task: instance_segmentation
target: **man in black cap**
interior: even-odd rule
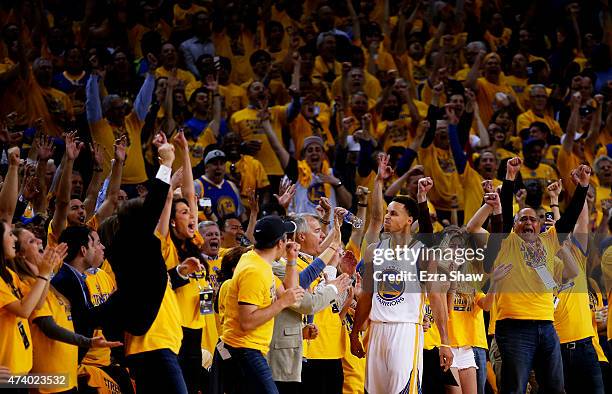
[[[219,299],[219,307],[224,310],[223,333],[214,355],[213,376],[218,377],[220,371],[225,388],[212,387],[214,391],[230,393],[246,391],[244,385],[248,385],[250,392],[278,393],[270,368],[265,358],[273,335],[274,317],[284,309],[295,304],[299,305],[304,295],[304,289],[299,287],[296,260],[299,247],[297,243],[287,240],[287,233],[295,233],[296,227],[294,222],[284,221],[278,216],[271,215],[258,220],[254,230],[255,248],[241,256],[225,296]],[[286,272],[283,284],[272,272],[272,263],[282,257],[287,257]],[[242,376],[227,377],[228,371],[241,371]]]

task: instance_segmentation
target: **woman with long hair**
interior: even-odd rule
[[[120,346],[121,342],[108,342],[102,337],[89,338],[75,333],[70,310],[70,302],[50,284],[47,294],[40,308],[34,311],[30,317],[32,336],[33,358],[33,365],[31,373],[56,374],[68,373],[67,391],[63,387],[56,392],[77,392],[78,347],[91,348],[111,347]],[[35,282],[40,271],[39,264],[44,252],[41,240],[24,228],[17,228],[13,232],[16,238],[15,246],[16,256],[14,260],[15,271],[24,282],[30,285]],[[62,261],[66,254],[67,248],[66,244],[60,244],[56,249],[57,261]],[[55,389],[49,389],[51,393]]]
[[[0,365],[8,367],[12,374],[27,374],[32,368],[32,338],[28,318],[46,295],[51,275],[58,261],[58,256],[54,248],[47,248],[37,262],[37,273],[30,287],[14,272],[12,262],[16,255],[16,237],[11,231],[10,224],[0,220],[0,239],[2,239],[2,245],[0,249],[0,333]]]
[[[459,377],[459,386],[446,386],[446,392],[450,394],[469,394],[484,393],[484,387],[486,380],[486,355],[487,343],[483,311],[489,311],[494,301],[495,284],[509,272],[511,265],[502,264],[495,269],[490,277],[490,285],[486,296],[482,291],[479,282],[465,279],[458,275],[474,274],[482,271],[477,257],[469,260],[465,258],[467,250],[471,248],[467,234],[465,230],[456,226],[448,226],[443,231],[440,246],[442,260],[438,262],[442,272],[450,275],[451,283],[447,298],[448,302],[449,316],[448,323],[449,341],[454,357],[451,369],[457,372]]]
[[[197,207],[188,144],[183,132],[179,131],[174,139],[182,154],[182,198],[174,198],[172,194],[180,181],[175,178],[167,196],[166,203],[157,227],[156,234],[161,241],[161,251],[168,270],[177,272],[182,279],[181,283],[174,287],[182,317],[183,338],[179,354],[179,361],[189,393],[197,393],[201,386],[202,346],[212,354],[218,337],[213,308],[213,289],[209,281],[209,263],[202,257],[199,245],[204,242],[197,229]]]

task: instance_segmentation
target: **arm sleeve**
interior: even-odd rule
[[[513,201],[514,181],[504,180],[502,185],[501,196],[502,218],[503,222],[502,227],[502,232],[506,234],[510,233],[512,229],[514,220],[513,209]]]
[[[155,85],[155,78],[151,73],[147,73],[145,80],[134,102],[134,110],[139,120],[144,121],[147,114],[149,105],[151,104],[152,98],[153,93]]]
[[[101,120],[103,116],[102,111],[98,83],[98,77],[95,75],[90,75],[86,85],[86,109],[87,119],[90,124],[96,123]]]
[[[435,133],[436,125],[436,121],[441,118],[439,115],[439,109],[431,104],[428,109],[427,119],[430,123],[430,127],[427,131],[421,146],[424,148],[428,147],[433,141]]]
[[[90,348],[92,343],[91,339],[79,334],[77,334],[58,325],[51,316],[44,316],[33,319],[33,321],[48,338],[65,343],[84,348]]]
[[[407,147],[403,154],[399,160],[396,167],[398,176],[401,176],[407,172],[410,168],[412,164],[417,157],[417,152]]]
[[[502,241],[505,237],[505,234],[501,233],[503,226],[502,215],[493,215],[491,218],[491,230],[492,230],[488,239],[484,255],[484,270],[486,273],[490,273],[494,263],[500,250]]]
[[[290,157],[289,161],[286,168],[285,167],[285,172],[288,178],[293,182],[297,182],[298,178],[298,165],[297,161],[294,157]]]
[[[372,170],[371,161],[371,156],[374,150],[373,144],[369,141],[360,141],[360,150],[358,160],[358,174],[363,178],[368,176]]]
[[[299,114],[301,109],[301,100],[298,98],[292,98],[292,99],[287,108],[286,116],[287,120],[287,124],[291,123]]]
[[[469,138],[470,131],[473,120],[473,113],[464,113],[461,117],[457,126],[457,132],[459,139],[459,143],[461,147],[465,147],[468,142]]]
[[[555,227],[558,236],[559,242],[563,242],[567,236],[573,229],[576,222],[584,205],[588,190],[588,186],[584,187],[580,185],[577,185],[571,200],[563,214],[557,222],[555,222]]]
[[[313,315],[329,306],[332,301],[338,296],[336,292],[331,286],[327,286],[322,289],[318,291],[313,294],[306,292],[302,301],[299,307],[295,308],[290,308],[293,310],[304,315]]]
[[[448,128],[450,144],[451,149],[454,160],[459,174],[463,174],[467,163],[467,156],[463,150],[458,133],[458,127],[455,125],[449,124]]]
[[[433,246],[433,235],[432,237],[433,229],[433,225],[431,219],[427,202],[426,201],[418,204],[419,211],[418,216],[419,232],[416,237],[427,246]]]
[[[322,272],[326,265],[320,258],[316,258],[310,265],[299,274],[299,283],[301,287],[307,290],[310,286],[312,282],[316,279],[321,272]]]
[[[171,286],[173,290],[175,290],[188,284],[189,284],[189,279],[185,279],[181,277],[178,273],[177,268],[178,266],[168,270],[169,277],[171,282]]]

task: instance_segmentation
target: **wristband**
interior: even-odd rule
[[[358,203],[358,206],[361,207],[366,207],[369,205],[362,203]]]
[[[552,209],[552,207],[555,207],[559,208],[559,205],[557,204],[551,204],[549,205]]]
[[[43,280],[48,282],[49,280],[49,278],[39,275],[36,276],[36,277]]]
[[[322,224],[326,225],[330,225],[330,221],[327,221],[321,218],[319,219]]]
[[[296,266],[297,264],[296,260],[291,260],[286,262],[286,266]]]
[[[440,348],[441,347],[451,348],[451,346],[447,344],[440,344]]]

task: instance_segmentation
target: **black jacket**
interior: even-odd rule
[[[165,263],[161,253],[161,242],[154,234],[160,216],[165,204],[168,191],[170,186],[157,178],[150,181],[148,193],[144,200],[144,204],[130,211],[128,220],[124,217],[120,217],[119,228],[113,238],[110,262],[116,278],[118,290],[114,298],[117,321],[125,332],[138,336],[143,335],[149,330],[157,315],[166,289],[168,277]]]

